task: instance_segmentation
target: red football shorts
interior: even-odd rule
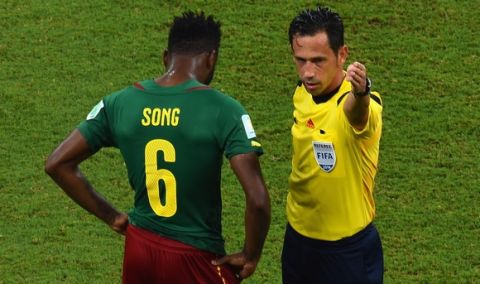
[[[200,250],[196,248],[171,239],[166,238],[152,232],[130,225],[129,225],[126,232],[123,271],[122,279],[124,284],[148,283],[166,283],[171,284],[176,283],[180,284],[197,283],[213,284],[216,283],[222,284],[239,283],[239,280],[235,278],[233,270],[228,266],[224,265],[220,266],[215,266],[210,262],[218,257],[215,254]]]

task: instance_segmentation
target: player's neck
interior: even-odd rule
[[[197,80],[201,82],[203,77],[208,73],[208,69],[207,71],[205,65],[206,56],[202,54],[195,56],[174,56],[170,57],[166,63],[166,70],[164,74],[154,80],[156,83],[162,86],[172,86],[177,85],[189,80]]]
[[[160,85],[161,86],[174,86],[185,82],[189,80],[196,79],[196,77],[191,74],[185,74],[175,73],[175,71],[171,73],[167,72],[165,73],[161,76],[154,79],[156,83]]]

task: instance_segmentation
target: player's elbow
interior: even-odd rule
[[[56,159],[54,155],[50,155],[47,159],[44,166],[44,170],[46,174],[53,178],[54,177],[59,173],[61,166],[61,165],[58,159]]]
[[[259,215],[270,216],[271,212],[270,205],[270,200],[268,192],[265,188],[257,190],[256,189],[255,194],[254,194],[248,197],[247,201],[248,205],[248,209],[255,213]]]

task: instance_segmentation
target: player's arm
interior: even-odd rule
[[[244,190],[246,198],[245,225],[245,236],[244,247],[242,252],[226,256],[214,262],[215,266],[225,263],[229,263],[238,269],[238,274],[241,279],[251,276],[255,270],[258,262],[260,258],[264,243],[269,228],[271,212],[270,211],[270,199],[262,175],[257,153],[251,153],[236,155],[230,159],[231,166]]]
[[[358,62],[353,62],[347,69],[346,80],[351,82],[352,86],[352,90],[347,97],[344,106],[344,111],[348,120],[352,126],[358,130],[362,130],[366,125],[368,121],[369,115],[369,110],[370,98],[369,91],[367,87],[367,71],[364,65]]]
[[[119,233],[123,234],[128,223],[128,218],[126,214],[118,211],[103,198],[92,186],[82,173],[79,168],[80,163],[94,154],[90,149],[86,141],[78,130],[74,130],[52,153],[48,158],[45,165],[45,171],[63,190],[71,199],[88,211],[93,214],[106,223],[114,230]]]

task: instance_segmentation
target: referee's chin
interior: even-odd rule
[[[316,96],[321,95],[321,94],[323,91],[320,84],[318,83],[311,83],[303,81],[304,82],[302,82],[304,86],[308,93],[309,93],[313,96]]]

